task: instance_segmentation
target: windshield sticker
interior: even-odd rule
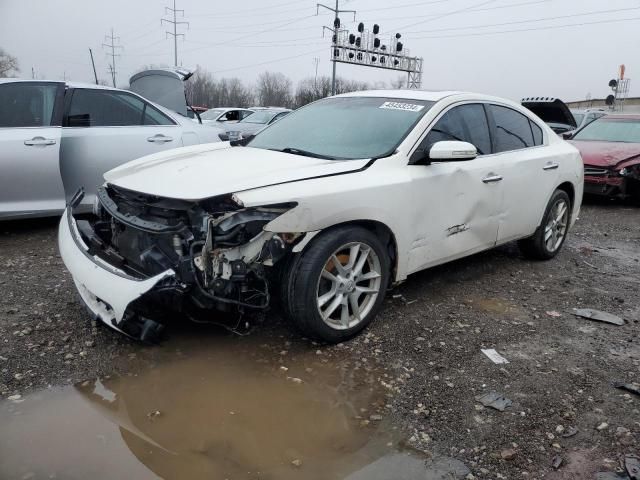
[[[424,107],[424,105],[412,104],[408,103],[392,102],[385,102],[378,108],[387,109],[402,110],[404,111],[417,112],[421,111]]]

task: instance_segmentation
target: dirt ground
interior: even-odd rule
[[[383,312],[366,332],[347,344],[328,347],[299,338],[274,312],[255,322],[250,334],[276,360],[284,348],[292,352],[319,351],[329,359],[376,365],[380,372],[378,380],[387,391],[384,418],[401,431],[405,447],[432,455],[446,455],[464,462],[472,472],[466,478],[496,479],[513,478],[587,479],[601,471],[614,471],[624,454],[640,454],[640,396],[612,387],[612,382],[640,383],[640,206],[592,201],[586,204],[561,254],[550,262],[530,262],[521,257],[515,243],[415,275],[390,293]],[[100,325],[93,324],[76,299],[75,288],[57,253],[56,220],[2,223],[0,229],[0,404],[11,396],[115,374],[134,374],[141,365],[168,350],[180,349],[184,339],[193,336],[233,342],[238,340],[234,335],[218,328],[178,326],[169,331],[169,338],[157,348],[139,345]],[[620,327],[573,316],[572,308],[594,308],[620,316],[627,322]],[[495,390],[513,402],[502,412],[480,405],[474,397]],[[480,351],[494,348],[510,363],[496,365]],[[555,456],[563,460],[558,469],[552,466]]]

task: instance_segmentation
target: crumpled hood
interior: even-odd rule
[[[585,141],[574,140],[569,142],[579,149],[585,165],[599,166],[604,167],[614,167],[621,163],[637,157],[640,162],[640,143]]]
[[[226,141],[215,144],[198,145],[166,151],[138,159],[115,168],[104,175],[106,182],[133,191],[164,197],[195,201],[219,195],[237,192],[271,185],[317,177],[351,172],[365,167],[370,160],[326,160],[248,147],[230,147]]]

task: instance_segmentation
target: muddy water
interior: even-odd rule
[[[272,351],[249,340],[228,342],[228,338],[215,345],[195,345],[153,355],[151,359],[137,359],[137,375],[94,379],[61,390],[47,390],[28,396],[18,403],[8,402],[0,404],[0,478],[117,479],[165,478],[170,479],[321,479],[349,477],[393,451],[395,443],[386,420],[366,422],[370,415],[384,414],[385,393],[378,380],[380,372],[364,363],[316,354],[315,350],[298,352]]]

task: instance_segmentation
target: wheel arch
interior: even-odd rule
[[[575,204],[575,189],[574,185],[570,182],[566,181],[557,186],[557,190],[561,190],[565,192],[569,197],[572,209]]]
[[[396,236],[390,227],[384,223],[380,221],[368,219],[354,219],[335,224],[316,232],[308,233],[313,235],[300,251],[304,251],[312,243],[315,236],[334,229],[352,226],[358,226],[371,232],[382,239],[387,248],[387,252],[389,256],[391,269],[390,274],[392,281],[396,281],[398,273],[398,264],[399,258],[398,245]]]

